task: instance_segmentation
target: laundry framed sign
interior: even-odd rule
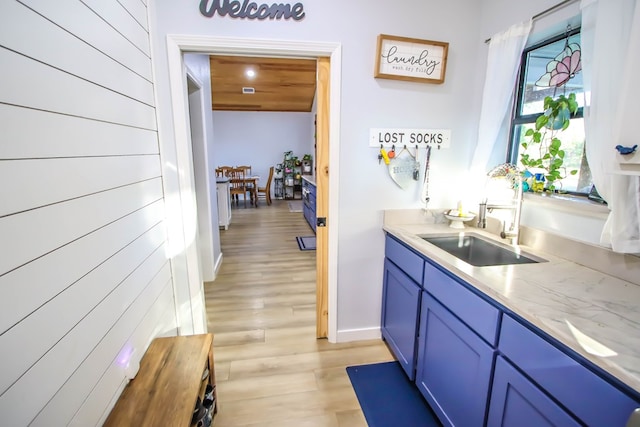
[[[448,51],[448,42],[443,42],[379,34],[377,41],[376,63],[374,77],[378,78],[410,81],[414,82],[444,84]]]

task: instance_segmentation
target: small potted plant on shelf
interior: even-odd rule
[[[304,175],[308,175],[312,174],[312,158],[310,154],[304,154],[302,160],[302,174]]]
[[[555,98],[546,96],[543,103],[544,113],[536,119],[534,128],[528,129],[525,134],[525,140],[520,144],[524,150],[520,155],[520,162],[527,170],[525,174],[531,176],[536,176],[538,182],[533,185],[534,191],[541,191],[546,190],[552,192],[562,185],[561,180],[567,177],[567,173],[574,176],[578,170],[567,171],[564,165],[565,152],[562,148],[561,134],[570,126],[570,117],[577,112],[578,106],[575,93],[571,93],[567,96],[561,95]],[[546,180],[546,187],[541,183]],[[537,175],[535,171],[540,171]]]

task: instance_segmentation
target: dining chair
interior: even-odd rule
[[[251,176],[252,172],[252,167],[247,165],[243,166],[236,166],[236,168],[243,169],[245,170],[245,175],[247,176]]]
[[[256,188],[253,188],[253,183],[250,181],[246,181],[245,186],[246,190],[250,197],[252,205],[254,202],[253,197],[256,192],[255,193]],[[245,177],[249,177],[252,176],[252,167],[249,165],[245,165],[241,166],[236,166],[237,169],[243,169],[245,173]]]
[[[244,169],[238,168],[231,168],[229,172],[230,184],[230,194],[233,200],[234,198],[237,206],[239,202],[239,195],[242,195],[244,200],[244,206],[246,207],[247,192],[245,178],[245,173]]]
[[[270,190],[271,182],[273,178],[274,170],[274,166],[270,167],[268,178],[265,186],[263,187],[258,186],[256,196],[256,207],[258,202],[261,197],[265,198],[267,205],[271,205],[272,201],[271,200]]]
[[[230,173],[233,168],[234,167],[228,166],[219,166],[216,170],[216,171],[220,170],[222,174],[222,176],[227,177],[231,176],[230,175]]]

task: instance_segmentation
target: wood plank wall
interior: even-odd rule
[[[0,2],[0,418],[1,425],[98,425],[103,421],[154,336],[175,334],[176,322],[170,265],[165,252],[164,202],[157,132],[147,17],[147,0],[4,0]]]

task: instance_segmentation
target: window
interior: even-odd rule
[[[582,73],[579,68],[568,80],[549,78],[548,65],[567,49],[579,50],[580,40],[580,29],[575,29],[526,49],[523,53],[517,95],[511,127],[511,140],[508,160],[524,169],[520,160],[522,154],[527,153],[539,158],[539,147],[530,145],[525,151],[521,144],[530,140],[526,136],[527,130],[533,129],[537,118],[543,114],[543,103],[546,96],[554,98],[563,94],[567,96],[571,93],[575,93],[579,108],[576,114],[571,116],[569,127],[561,134],[562,148],[565,153],[563,168],[566,168],[565,178],[556,184],[556,189],[575,194],[588,194],[592,187],[591,174],[586,160],[584,144],[585,140],[583,113],[584,95],[582,79]],[[573,176],[571,170],[577,171]],[[538,153],[532,151],[537,149]]]

